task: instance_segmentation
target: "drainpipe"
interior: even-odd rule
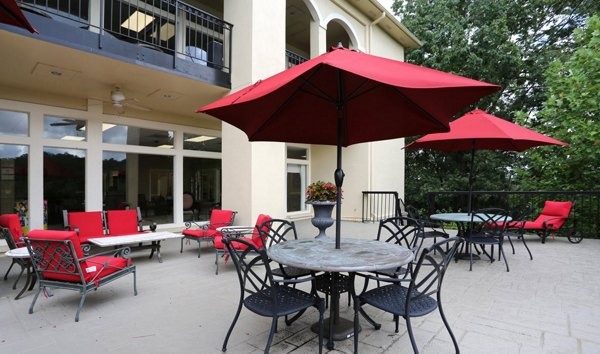
[[[382,20],[386,17],[386,13],[384,10],[379,17],[367,25],[367,45],[366,49],[368,54],[371,54],[371,45],[372,31],[372,27],[378,24]],[[371,144],[369,144],[368,149],[368,154],[371,168],[369,168],[367,185],[369,186],[369,190],[372,190],[373,178],[373,171],[374,167],[373,162],[373,148]]]
[[[371,47],[372,31],[372,27],[376,25],[382,20],[386,17],[386,12],[384,11],[380,14],[382,15],[367,25],[367,50],[370,55],[371,53]]]

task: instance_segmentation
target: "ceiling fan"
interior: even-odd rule
[[[115,86],[114,90],[111,91],[111,101],[113,106],[118,113],[124,113],[126,107],[138,110],[145,111],[152,111],[152,109],[138,104],[138,100],[134,98],[128,98],[127,99],[120,86]]]

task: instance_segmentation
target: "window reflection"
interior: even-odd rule
[[[29,132],[29,118],[27,113],[2,110],[0,110],[0,135],[24,136],[28,136]]]
[[[44,119],[44,138],[79,141],[86,141],[86,121],[84,120],[46,116]]]
[[[215,207],[220,206],[221,200],[221,160],[215,159],[211,159],[184,157],[183,180],[183,184],[184,194],[188,194],[192,196],[193,200],[192,208],[187,208],[193,210],[193,216],[199,220],[208,220],[211,210]]]
[[[221,152],[221,147],[222,141],[220,137],[211,136],[199,134],[194,134],[184,133],[184,140],[183,145],[184,149],[200,151]]]
[[[75,211],[85,211],[85,161],[86,155],[85,150],[56,148],[44,147],[43,171],[44,175],[44,198],[47,202],[48,224],[48,229],[63,229],[63,225],[62,210]]]
[[[103,124],[103,142],[105,143],[154,147],[158,147],[172,149],[173,147],[174,135],[173,131],[156,130],[122,125],[116,125],[112,126],[107,124]]]
[[[144,218],[160,224],[173,222],[173,156],[166,156],[106,151],[103,154],[103,201],[105,210],[122,209],[140,207]]]
[[[28,154],[29,150],[27,146],[17,145],[0,144],[0,214],[12,214],[17,213],[20,219],[24,232],[28,231],[29,222],[28,201]]]

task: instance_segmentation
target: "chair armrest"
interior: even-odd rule
[[[551,229],[553,228],[553,224],[547,222],[554,220],[559,220],[563,218],[557,217],[554,218],[550,218],[546,219],[543,221],[543,225],[544,229]]]
[[[356,273],[354,275],[362,277],[366,279],[378,281],[392,283],[396,283],[409,282],[412,280],[409,278],[392,278],[385,276],[379,276],[374,274]]]
[[[185,227],[188,229],[192,228],[192,226],[196,226],[197,228],[207,230],[210,224],[210,222],[208,221],[189,221],[184,223]]]

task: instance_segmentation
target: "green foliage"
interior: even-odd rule
[[[474,108],[479,108],[497,116],[513,121],[519,112],[533,120],[544,105],[546,94],[544,73],[554,60],[568,58],[576,47],[572,34],[575,29],[583,26],[586,18],[600,10],[600,3],[591,1],[510,0],[396,0],[393,6],[394,12],[402,17],[402,22],[423,42],[423,46],[407,52],[406,61],[476,79],[501,85],[504,91],[488,97],[458,113],[457,117]],[[466,190],[470,157],[468,153],[446,154],[432,150],[418,151],[407,149],[406,154],[406,187],[405,191],[407,202],[419,206],[426,204],[424,193],[431,191]],[[478,151],[476,155],[475,190],[513,190],[524,189],[513,178],[515,170],[522,171],[519,167],[524,163],[534,164],[532,160],[514,152],[491,151]],[[561,148],[540,147],[533,149],[541,154],[551,156]],[[544,189],[543,183],[526,187],[535,189]],[[548,130],[549,135],[561,139],[552,131]]]
[[[532,124],[537,131],[548,134],[571,145],[567,148],[554,148],[551,153],[537,149],[525,152],[526,165],[517,171],[516,177],[523,188],[536,188],[548,190],[600,190],[600,16],[595,16],[590,18],[585,29],[575,30],[575,38],[578,48],[567,60],[556,59],[546,71],[546,83],[548,99]]]

